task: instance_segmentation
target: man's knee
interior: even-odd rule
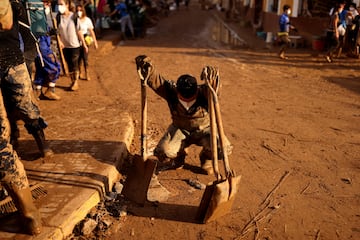
[[[24,125],[27,130],[29,134],[33,134],[40,130],[45,129],[48,125],[43,118],[40,117],[39,119],[36,119],[30,122],[25,123],[25,125]]]
[[[156,147],[154,151],[154,155],[160,160],[158,161],[165,161],[173,159],[177,157],[178,155],[178,153],[174,151],[165,144],[161,144]]]

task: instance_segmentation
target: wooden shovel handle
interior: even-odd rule
[[[220,144],[223,155],[224,166],[226,175],[226,178],[230,176],[234,175],[232,170],[231,170],[225,144],[225,135],[223,127],[222,119],[220,109],[220,107],[216,91],[213,88],[210,84],[209,81],[205,81],[209,89],[212,96],[212,97],[215,113],[216,122],[219,136]]]
[[[54,18],[53,16],[51,20],[52,20],[53,26],[56,31],[56,41],[60,57],[61,66],[63,71],[63,74],[66,76],[70,75],[69,74],[69,72],[67,64],[64,56],[63,51],[60,47],[60,37],[58,31],[57,33],[58,28],[58,24],[55,17]],[[50,11],[51,17],[52,15],[52,11],[50,7]]]
[[[144,77],[141,72],[140,68],[137,69],[137,70],[139,77],[141,81],[141,129],[141,150],[140,154],[144,162],[146,160],[147,142],[146,140],[147,136],[147,91],[146,93],[147,85],[147,81],[149,77],[149,76]]]
[[[219,170],[218,161],[218,157],[217,138],[217,134],[216,119],[215,112],[212,95],[209,90],[208,95],[208,109],[210,117],[210,132],[211,142],[212,160],[214,171],[215,176],[218,181],[222,180],[221,179],[221,176]]]

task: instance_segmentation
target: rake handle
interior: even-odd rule
[[[208,108],[210,116],[210,127],[211,145],[212,159],[214,171],[215,176],[218,181],[220,181],[221,177],[219,170],[218,161],[218,157],[217,138],[217,132],[216,119],[215,112],[212,95],[209,90],[208,95]]]

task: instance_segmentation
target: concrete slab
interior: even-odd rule
[[[42,217],[44,228],[41,234],[35,237],[30,236],[25,234],[21,234],[17,213],[0,219],[0,239],[45,239],[60,240],[71,234],[75,225],[82,220],[91,209],[98,204],[104,194],[111,189],[114,183],[120,178],[120,174],[118,170],[121,166],[128,153],[129,148],[133,138],[134,130],[132,119],[128,114],[124,113],[118,120],[119,131],[120,135],[118,141],[108,140],[94,141],[56,140],[50,141],[50,144],[56,151],[53,157],[45,159],[38,159],[34,161],[23,161],[31,184],[40,183],[48,193],[44,196],[36,200],[35,203],[40,210]]]

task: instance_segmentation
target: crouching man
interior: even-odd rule
[[[187,74],[181,75],[176,82],[166,79],[160,74],[158,74],[150,58],[144,55],[136,57],[137,68],[140,68],[143,76],[148,76],[147,81],[147,85],[152,89],[161,97],[167,101],[172,119],[172,122],[154,150],[154,155],[158,157],[161,162],[170,162],[174,168],[180,168],[185,164],[186,148],[193,144],[202,147],[200,154],[200,162],[202,170],[208,175],[213,174],[210,131],[210,119],[208,111],[208,87],[204,84],[198,84],[196,78]],[[229,156],[232,149],[230,142],[226,138],[226,150]],[[217,70],[212,67],[206,67],[202,70],[207,71],[210,75]],[[217,82],[210,82],[214,89],[218,89]],[[219,159],[222,159],[222,154],[218,145]]]

